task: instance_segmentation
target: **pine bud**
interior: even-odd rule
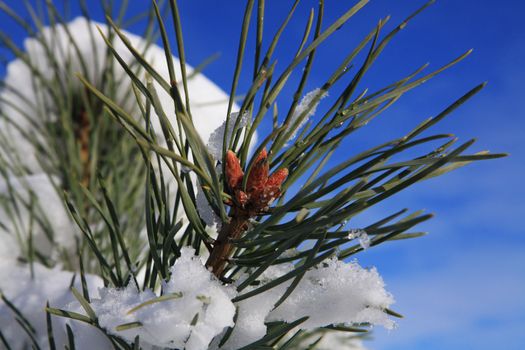
[[[241,186],[244,174],[242,170],[240,165],[240,161],[232,150],[228,150],[226,154],[225,174],[227,182],[231,190],[234,190]]]
[[[274,172],[268,179],[266,183],[266,187],[275,187],[279,188],[286,179],[288,175],[288,169],[286,168],[281,168]]]
[[[252,168],[248,176],[246,187],[249,191],[259,190],[263,188],[265,184],[268,179],[269,169],[269,165],[267,159],[267,152],[264,148],[259,154],[255,160]]]

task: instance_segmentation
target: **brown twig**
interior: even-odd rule
[[[240,213],[234,209],[232,211],[232,216],[230,222],[223,225],[214,243],[213,248],[206,263],[206,267],[211,268],[212,273],[220,278],[227,264],[229,258],[233,252],[233,246],[231,241],[238,238],[247,230],[248,226],[249,216],[245,213]]]

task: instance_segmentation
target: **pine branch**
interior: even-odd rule
[[[54,331],[64,329],[69,348],[75,347],[75,329],[66,322],[79,321],[99,329],[115,349],[139,349],[140,345],[183,348],[192,341],[206,349],[211,342],[222,348],[267,349],[313,349],[338,331],[341,344],[360,344],[360,336],[372,322],[389,327],[394,323],[389,317],[402,317],[389,307],[393,301],[377,272],[343,260],[360,252],[390,241],[409,239],[425,235],[415,227],[433,216],[419,211],[401,210],[361,228],[351,228],[348,221],[411,186],[474,162],[506,156],[486,152],[466,153],[475,140],[460,143],[452,134],[422,134],[479,92],[486,84],[475,86],[437,115],[401,136],[356,154],[344,154],[334,163],[344,141],[415,88],[466,58],[470,50],[434,71],[425,73],[426,65],[371,93],[362,86],[363,79],[394,37],[434,1],[428,2],[386,33],[388,17],[379,20],[354,48],[350,48],[320,87],[305,93],[318,54],[327,39],[365,7],[369,0],[359,0],[332,23],[324,24],[324,1],[305,18],[304,31],[297,41],[297,50],[288,62],[273,57],[300,3],[295,0],[273,37],[265,37],[265,0],[249,0],[245,7],[230,94],[224,98],[225,122],[207,138],[199,131],[200,111],[193,103],[192,79],[201,79],[199,66],[194,70],[186,63],[182,18],[176,1],[152,1],[151,9],[135,18],[127,18],[127,1],[115,8],[113,2],[102,1],[107,25],[91,23],[88,3],[79,2],[86,19],[79,23],[88,29],[88,54],[95,58],[99,49],[105,58],[90,65],[78,30],[51,2],[27,7],[29,21],[0,1],[0,9],[23,28],[42,52],[47,66],[43,69],[31,50],[20,49],[6,33],[0,31],[0,41],[15,56],[31,80],[21,87],[6,78],[0,97],[0,117],[6,128],[0,132],[0,172],[7,185],[0,202],[10,221],[0,228],[17,237],[32,282],[36,274],[58,274],[47,268],[59,264],[80,274],[75,288],[75,273],[65,272],[78,307],[72,311],[48,304],[45,309],[49,348],[55,348]],[[63,229],[46,209],[51,192],[69,216],[65,225],[75,223],[78,236],[67,246]],[[30,317],[2,294],[3,299],[34,348],[41,346]],[[246,59],[254,61],[250,87],[246,88],[237,113],[233,113]],[[152,336],[161,328],[155,315],[162,311],[166,325],[190,331],[167,332],[164,341]],[[141,19],[147,21],[144,40],[124,31],[125,26]],[[267,332],[254,335],[243,329],[248,313]],[[102,287],[100,297],[90,295],[90,274],[96,274]],[[71,53],[57,52],[54,42],[59,39],[71,47]],[[282,98],[289,87],[293,92],[281,114]],[[254,53],[248,52],[250,33],[254,31]],[[171,35],[175,39],[179,60],[172,55]],[[44,237],[49,243],[48,251],[35,242]],[[151,49],[165,60],[159,64],[150,55]],[[169,15],[174,26],[170,34],[165,18]],[[306,292],[317,297],[315,301],[300,297]],[[5,334],[0,331],[0,342],[9,347]],[[336,293],[348,295],[343,301],[332,298]],[[162,40],[163,50],[154,46],[156,37]],[[320,308],[338,306],[330,315]],[[364,291],[373,290],[376,296],[372,301]],[[262,133],[264,123],[273,125],[270,131]],[[341,84],[341,93],[328,97]],[[204,258],[209,252],[205,265],[196,255]],[[194,280],[201,290],[192,288]]]

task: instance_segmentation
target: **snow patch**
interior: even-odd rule
[[[312,329],[338,323],[350,325],[358,323],[369,323],[373,325],[381,325],[388,329],[394,328],[394,323],[383,310],[388,307],[394,302],[393,298],[385,289],[384,282],[375,269],[364,269],[355,262],[346,263],[333,258],[308,271],[290,296],[280,305],[269,314],[267,321],[282,321],[291,322],[306,316],[310,317],[298,327],[305,329]]]
[[[307,271],[295,289],[283,303],[274,309],[275,304],[285,292],[290,284],[291,280],[250,298],[237,302],[238,311],[237,322],[223,349],[232,350],[245,346],[261,338],[266,334],[266,322],[273,321],[279,321],[292,322],[303,317],[308,316],[307,320],[298,326],[299,329],[311,330],[333,324],[345,324],[350,326],[360,323],[368,323],[372,325],[381,325],[388,329],[394,328],[394,322],[390,320],[384,310],[390,306],[394,301],[391,295],[385,290],[383,281],[375,269],[366,270],[354,262],[346,263],[333,258]],[[243,293],[247,292],[278,278],[293,270],[294,265],[289,263],[272,266],[267,269],[259,279],[261,285],[247,288]]]
[[[101,299],[93,300],[92,305],[99,319],[99,324],[110,333],[131,342],[139,335],[142,343],[154,346],[185,349],[190,350],[202,350],[207,349],[209,344],[214,337],[222,332],[226,327],[233,326],[233,319],[235,312],[235,307],[231,301],[235,294],[232,288],[223,286],[203,265],[198,256],[194,256],[194,248],[182,247],[181,256],[171,269],[172,277],[163,287],[163,301],[152,290],[138,291],[136,286],[131,284],[124,289],[104,288],[100,290]],[[142,325],[124,330],[119,330],[119,326],[139,321]]]
[[[350,240],[354,240],[352,239],[358,238],[359,243],[363,249],[367,249],[369,248],[371,243],[371,239],[365,230],[359,229],[352,229],[351,231],[350,229],[348,236],[346,237]]]
[[[227,123],[226,124],[226,119],[221,125],[212,132],[208,140],[207,145],[209,151],[215,160],[222,160],[223,141]],[[232,138],[233,134],[233,130],[237,121],[239,118],[239,113],[237,112],[230,114],[227,133],[228,132],[226,140],[227,145],[229,144]],[[248,113],[245,112],[240,118],[239,123],[239,130],[245,127],[248,125],[249,117]]]
[[[220,217],[216,214],[210,205],[202,189],[199,189],[196,195],[196,203],[197,209],[201,218],[209,228],[213,231],[217,231],[220,229],[221,221]]]
[[[262,338],[266,333],[266,318],[276,303],[286,290],[287,284],[282,284],[265,292],[256,295],[250,298],[242,300],[236,304],[238,311],[236,323],[228,340],[221,349],[230,350],[238,349]],[[261,283],[260,286],[280,277],[293,269],[293,264],[290,263],[271,266],[263,273],[259,279]],[[247,287],[244,292],[248,292],[257,288],[258,286]]]
[[[48,300],[50,307],[64,309],[71,303],[78,303],[69,288],[73,280],[74,273],[56,268],[51,269],[37,263],[33,264],[34,277],[30,272],[30,266],[26,264],[18,264],[12,260],[4,258],[0,260],[0,291],[24,316],[30,323],[35,331],[35,339],[42,349],[48,348],[47,328],[45,307]],[[76,338],[76,348],[84,350],[95,349],[105,350],[113,348],[102,332],[89,325],[53,315],[52,320],[55,341],[57,348],[63,349],[67,342],[66,323],[72,328]],[[0,300],[0,329],[12,349],[26,349],[31,347],[30,338],[17,321],[14,313],[4,302]],[[98,296],[97,287],[103,287],[103,279],[93,275],[85,275],[90,296]],[[81,291],[80,276],[76,276],[74,286],[77,290]],[[90,342],[83,342],[82,339],[88,339]],[[76,309],[71,311],[81,312]]]
[[[0,223],[0,233],[11,236],[18,234],[17,239],[27,245],[29,232],[32,231],[34,248],[45,256],[52,256],[58,252],[52,248],[56,244],[63,248],[70,249],[75,248],[75,237],[78,233],[78,230],[69,217],[62,199],[57,193],[51,179],[45,174],[39,174],[20,177],[6,176],[0,179]],[[21,253],[19,248],[8,253],[12,255]]]
[[[308,122],[309,118],[315,115],[320,100],[328,96],[328,92],[320,89],[321,88],[317,88],[307,93],[305,96],[304,96],[296,107],[291,117],[290,122],[290,126],[294,127],[294,125],[304,113],[304,115],[297,126],[295,127],[294,131],[290,136],[288,140],[290,141],[294,139],[301,128]]]

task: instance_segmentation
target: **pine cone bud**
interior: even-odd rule
[[[232,191],[236,189],[241,186],[244,174],[242,170],[240,165],[240,161],[232,150],[228,150],[226,154],[226,159],[225,170],[226,180],[229,186]]]
[[[266,149],[263,149],[256,158],[254,162],[255,162],[248,176],[246,187],[248,191],[260,190],[264,187],[266,182],[268,179],[269,169],[269,165],[267,159],[267,153]]]
[[[286,179],[288,175],[288,169],[286,168],[282,168],[277,170],[268,178],[268,179],[265,185],[267,187],[275,187],[279,188]]]

